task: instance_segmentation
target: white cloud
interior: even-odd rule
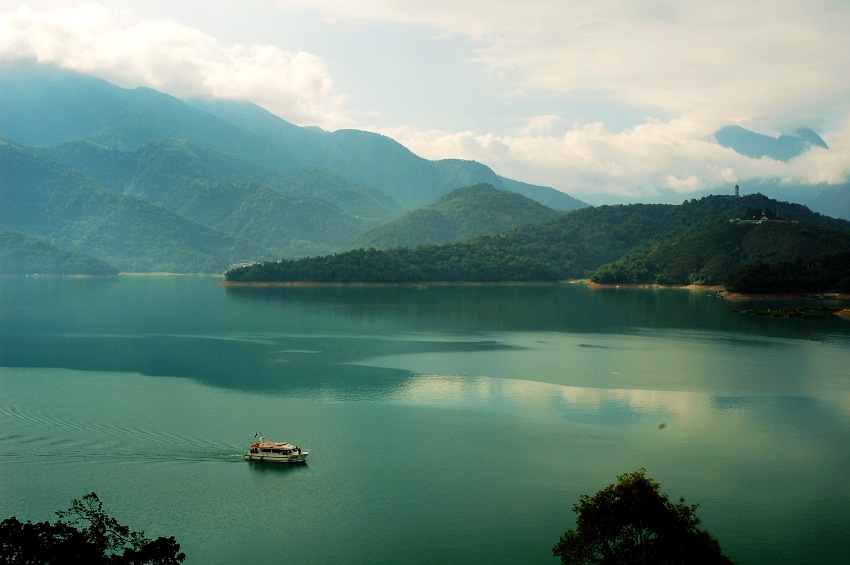
[[[331,14],[336,18],[416,25],[469,38],[476,49],[469,57],[502,82],[504,97],[583,95],[614,100],[629,106],[655,109],[664,120],[653,119],[616,133],[595,122],[574,124],[564,136],[552,134],[560,120],[557,112],[531,116],[514,132],[416,131],[408,127],[374,127],[428,158],[461,157],[483,161],[505,175],[580,193],[600,189],[631,196],[653,196],[663,189],[684,193],[756,175],[803,182],[840,182],[848,180],[850,150],[844,142],[850,131],[850,33],[850,5],[843,0],[772,0],[700,2],[676,2],[667,0],[590,2],[563,0],[537,0],[533,6],[512,0],[471,0],[461,3],[445,0],[362,0],[355,3],[342,0],[278,0],[278,5]],[[833,129],[824,133],[831,151],[815,150],[788,163],[746,158],[716,145],[711,134],[731,122],[768,134],[787,133],[800,126]]]
[[[754,177],[776,178],[803,183],[841,183],[850,178],[850,119],[838,130],[824,136],[831,149],[816,148],[787,163],[764,159],[747,158],[717,144],[712,137],[705,135],[701,123],[678,119],[667,122],[651,121],[620,132],[610,132],[601,123],[575,125],[563,136],[521,134],[510,136],[481,135],[474,132],[423,131],[404,128],[385,129],[381,132],[397,140],[418,154],[431,159],[458,157],[485,162],[502,174],[529,182],[557,187],[579,196],[600,191],[631,198],[652,198],[665,191],[673,191],[686,197],[689,193]]]
[[[679,2],[667,0],[586,2],[581,0],[537,0],[532,7],[516,0],[468,0],[460,4],[452,0],[277,0],[279,6],[317,11],[341,19],[363,19],[430,27],[437,31],[471,37],[479,48],[474,58],[508,83],[508,92],[547,91],[562,93],[587,92],[614,97],[626,103],[680,113],[710,114],[725,122],[748,123],[754,127],[766,127],[789,113],[794,121],[807,106],[806,124],[833,111],[850,109],[850,84],[844,79],[850,69],[850,36],[845,32],[850,21],[850,5],[843,0],[806,1],[802,0],[719,0],[715,2]]]
[[[95,74],[124,86],[147,85],[181,97],[205,95],[252,100],[290,121],[327,128],[358,127],[387,134],[426,158],[473,158],[510,177],[582,194],[602,190],[633,197],[652,196],[664,190],[682,194],[755,176],[806,182],[845,182],[850,174],[850,64],[850,4],[844,0],[769,0],[700,2],[664,0],[631,1],[537,0],[532,5],[516,0],[282,0],[249,3],[239,10],[243,27],[250,16],[283,21],[293,14],[312,20],[310,34],[325,34],[314,53],[284,47],[272,33],[263,44],[253,40],[250,26],[231,32],[238,40],[223,42],[202,25],[204,7],[216,6],[218,15],[226,11],[223,3],[184,0],[179,18],[140,16],[138,10],[90,4],[53,3],[57,8],[0,8],[0,57],[28,57]],[[363,22],[389,26],[414,26],[427,31],[432,41],[463,37],[462,65],[484,71],[494,86],[485,95],[499,98],[499,105],[480,104],[481,108],[505,110],[479,131],[413,128],[406,124],[355,124],[352,115],[380,117],[385,100],[376,95],[354,111],[331,70],[363,63],[352,56],[332,60],[346,45],[336,45],[334,33],[344,27],[350,42]],[[712,133],[730,122],[773,135],[807,125],[820,131],[831,150],[816,149],[787,163],[747,158],[714,143]],[[654,116],[616,132],[609,129],[600,117],[565,119],[568,102],[580,98],[643,109]],[[481,86],[470,82],[442,89],[449,98]],[[456,100],[432,100],[429,92],[426,106],[437,111]],[[379,56],[405,57],[404,50],[389,47]],[[392,68],[421,72],[423,65],[395,64]],[[355,68],[352,80],[379,81],[382,77],[359,75]],[[195,25],[182,23],[189,12]],[[379,92],[392,97],[392,87]],[[382,68],[379,60],[370,69]]]
[[[165,19],[138,19],[131,10],[116,10],[93,4],[80,4],[48,11],[33,10],[25,7],[0,15],[0,58],[29,57],[69,69],[93,73],[123,86],[132,87],[143,85],[162,90],[179,97],[210,96],[250,100],[296,123],[334,128],[353,124],[343,111],[344,97],[336,93],[324,59],[310,53],[289,51],[273,45],[240,44],[224,45],[200,30]]]

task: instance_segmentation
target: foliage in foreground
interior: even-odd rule
[[[618,476],[617,483],[609,485],[592,496],[582,495],[572,509],[578,514],[576,529],[567,531],[553,548],[553,553],[564,564],[610,565],[615,564],[729,564],[733,562],[722,552],[716,539],[706,531],[699,528],[700,520],[696,515],[697,504],[671,503],[667,495],[659,492],[659,484],[646,476],[644,469]]]
[[[56,512],[59,517],[56,523],[43,522],[33,523],[29,521],[22,523],[15,517],[8,518],[0,522],[0,563],[21,564],[64,563],[156,565],[176,565],[183,562],[185,557],[174,537],[159,537],[154,540],[147,538],[143,531],[132,531],[107,514],[96,494],[92,491],[80,500],[74,499],[70,509]]]

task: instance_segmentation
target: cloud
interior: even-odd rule
[[[665,191],[683,194],[753,176],[779,178],[791,182],[845,182],[850,174],[850,150],[844,141],[850,134],[850,33],[850,5],[843,0],[825,0],[813,3],[801,0],[723,0],[707,3],[662,0],[591,2],[564,0],[538,0],[532,8],[512,0],[470,0],[462,3],[446,0],[362,0],[355,3],[342,0],[277,0],[280,6],[333,15],[337,20],[368,20],[432,28],[436,37],[451,34],[468,38],[473,48],[468,60],[484,68],[502,84],[503,95],[514,100],[584,96],[648,110],[658,116],[618,132],[594,121],[572,124],[562,136],[552,133],[563,122],[557,112],[513,118],[524,123],[513,131],[489,132],[420,130],[376,125],[371,128],[393,137],[427,158],[461,157],[483,161],[505,175],[578,193],[602,190],[629,197],[650,197]],[[817,128],[830,143],[830,151],[816,149],[788,163],[746,158],[716,145],[712,132],[732,123],[774,136],[803,126]]]
[[[273,0],[241,9],[242,39],[224,43],[201,24],[205,3],[186,0],[179,5],[196,25],[187,25],[173,19],[141,16],[137,9],[109,8],[96,4],[58,4],[56,9],[0,8],[0,57],[29,57],[97,75],[127,87],[145,85],[179,96],[213,96],[250,100],[295,123],[329,128],[356,127],[389,135],[425,158],[465,158],[480,161],[506,176],[583,195],[601,191],[632,198],[649,198],[665,192],[680,195],[757,176],[796,182],[846,182],[850,174],[850,58],[850,5],[844,0],[719,0],[715,2],[537,0],[532,8],[515,0]],[[362,22],[394,28],[396,34],[443,43],[446,37],[460,38],[456,64],[488,78],[487,90],[478,83],[462,83],[463,71],[450,76],[459,83],[428,93],[427,103],[402,105],[409,112],[426,106],[437,112],[464,95],[498,99],[498,104],[469,104],[470,111],[500,113],[475,120],[457,130],[417,128],[401,123],[365,123],[353,121],[386,119],[382,109],[393,89],[365,91],[371,98],[354,110],[332,73],[350,67],[352,80],[381,82],[374,69],[367,78],[358,73],[358,58],[330,59],[339,47],[336,30],[350,42],[377,29]],[[716,144],[712,132],[731,123],[774,136],[804,126],[819,130],[831,149],[815,149],[787,163],[746,158]],[[295,15],[310,23],[310,37],[322,37],[312,45],[327,47],[321,54],[283,48],[272,33],[264,43],[251,41],[250,17],[282,22]],[[594,100],[597,114],[629,107],[644,112],[615,132],[603,117],[567,113],[575,100]],[[425,73],[424,56],[409,65],[395,60],[391,68]],[[376,56],[404,57],[404,49],[377,49]],[[363,68],[383,69],[381,59]],[[427,33],[405,34],[408,25]],[[446,79],[438,72],[422,81]],[[224,5],[209,0],[222,14]],[[433,101],[439,92],[450,98]]]
[[[452,0],[308,0],[278,0],[276,4],[290,9],[313,10],[339,19],[370,20],[434,28],[435,32],[467,36],[477,45],[472,59],[506,82],[506,92],[544,91],[563,94],[585,92],[616,99],[627,104],[681,114],[711,115],[725,123],[741,123],[755,127],[776,127],[786,114],[809,125],[850,109],[850,84],[844,79],[850,67],[850,36],[845,32],[850,19],[850,6],[843,0],[826,0],[815,3],[799,0],[720,0],[708,3],[663,0],[588,2],[576,0],[537,0],[532,9],[514,0],[468,0],[460,4]]]
[[[600,123],[575,125],[564,135],[530,135],[523,127],[522,134],[503,136],[470,132],[424,131],[405,128],[389,128],[381,131],[424,157],[434,159],[456,157],[483,161],[501,174],[533,183],[556,187],[578,196],[604,192],[626,198],[647,199],[673,193],[686,199],[690,193],[757,177],[776,178],[799,183],[841,183],[850,178],[850,118],[838,130],[824,136],[831,149],[814,148],[807,153],[786,163],[766,159],[751,159],[717,144],[711,136],[705,136],[701,123],[681,118],[665,122],[651,121],[620,132],[610,132]]]
[[[344,111],[344,97],[336,92],[325,61],[310,53],[288,51],[274,45],[238,44],[225,45],[200,30],[165,19],[140,19],[130,10],[111,9],[97,4],[81,4],[48,11],[33,10],[25,7],[0,15],[0,58],[27,57],[77,71],[93,73],[123,86],[132,87],[144,85],[181,97],[206,96],[250,100],[296,123],[334,128],[353,124]]]

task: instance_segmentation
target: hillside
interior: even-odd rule
[[[541,223],[555,219],[559,214],[554,210],[518,194],[498,189],[489,184],[482,183],[457,189],[439,198],[432,204],[416,210],[363,234],[352,243],[351,247],[386,249],[396,247],[415,247],[419,245],[448,243],[470,239],[477,236],[501,232],[523,225]]]
[[[263,257],[264,250],[251,242],[229,237],[138,198],[108,192],[74,170],[38,156],[26,148],[0,142],[0,170],[4,171],[0,190],[0,227],[48,240],[60,249],[91,255],[127,271],[220,272],[228,265],[248,257]]]
[[[339,204],[314,196],[306,196],[307,177],[290,180],[285,173],[279,173],[178,140],[157,140],[131,151],[107,149],[87,142],[69,143],[40,149],[39,153],[81,171],[111,191],[139,198],[234,238],[249,240],[266,250],[264,258],[293,257],[328,253],[343,247],[366,228],[398,213],[400,207],[381,195],[369,196],[365,191],[351,190],[340,178],[336,184],[325,178],[326,196],[336,199]],[[364,215],[356,216],[342,211],[343,202]]]
[[[106,275],[117,274],[117,269],[103,261],[85,254],[65,251],[41,239],[14,231],[0,231],[0,275],[52,274],[57,275],[73,274],[96,275]]]
[[[159,139],[168,138],[185,140],[193,144],[275,170],[292,168],[325,169],[352,183],[380,191],[411,209],[430,203],[437,197],[458,187],[487,181],[500,188],[516,189],[533,198],[542,196],[559,203],[557,210],[572,210],[586,204],[553,189],[503,181],[491,169],[479,163],[459,160],[430,161],[417,156],[401,145],[385,136],[357,130],[324,131],[317,128],[296,126],[252,104],[241,102],[205,100],[184,101],[147,88],[123,89],[100,79],[29,62],[2,62],[0,66],[0,105],[6,110],[0,118],[0,137],[27,144],[50,145],[73,141],[89,141],[114,149],[130,150]]]
[[[458,187],[483,183],[521,194],[559,211],[569,211],[588,205],[564,193],[551,188],[524,183],[499,176],[488,167],[477,162],[454,159],[431,161],[419,157],[397,142],[383,135],[357,130],[340,130],[331,132],[309,127],[300,128],[252,104],[219,100],[188,100],[189,104],[271,140],[303,165],[325,168],[352,182],[376,188],[402,203],[410,210],[429,204],[438,197]]]
[[[712,219],[697,227],[681,232],[647,248],[631,253],[619,261],[601,268],[593,277],[594,282],[609,284],[670,284],[675,285],[698,284],[706,285],[727,283],[731,275],[745,266],[759,263],[788,262],[803,258],[812,258],[831,252],[850,249],[850,225],[842,230],[808,223],[788,223],[772,221],[757,224],[737,223],[721,219]]]
[[[354,130],[327,132],[316,128],[296,126],[250,103],[219,101],[184,101],[147,88],[125,89],[93,77],[35,63],[0,61],[0,139],[8,142],[5,159],[32,158],[33,174],[0,179],[0,192],[22,215],[9,219],[11,229],[51,241],[63,250],[88,253],[123,270],[216,271],[231,263],[325,254],[345,249],[356,237],[462,186],[484,182],[525,195],[562,211],[586,205],[556,190],[505,179],[480,163],[460,160],[428,161],[385,136]],[[50,206],[24,198],[27,191],[50,198]],[[0,214],[12,214],[8,206]]]
[[[225,276],[232,281],[294,281],[472,281],[555,280],[590,276],[602,266],[616,261],[628,254],[644,250],[659,242],[671,241],[703,222],[728,222],[728,218],[745,217],[751,209],[770,209],[783,218],[822,227],[830,232],[846,232],[850,227],[847,222],[815,214],[803,206],[770,200],[760,195],[746,197],[714,196],[685,202],[681,205],[641,204],[586,208],[566,214],[551,222],[524,227],[459,243],[382,251],[341,253],[333,256],[262,264],[230,271]]]

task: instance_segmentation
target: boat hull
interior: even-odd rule
[[[249,447],[248,452],[244,455],[244,459],[251,461],[267,462],[274,463],[305,463],[309,452],[303,450],[298,446],[285,442],[271,442],[265,435],[261,435],[260,440]]]
[[[288,455],[267,453],[248,453],[243,456],[245,460],[252,461],[256,461],[272,463],[306,463],[308,453],[292,454]]]

